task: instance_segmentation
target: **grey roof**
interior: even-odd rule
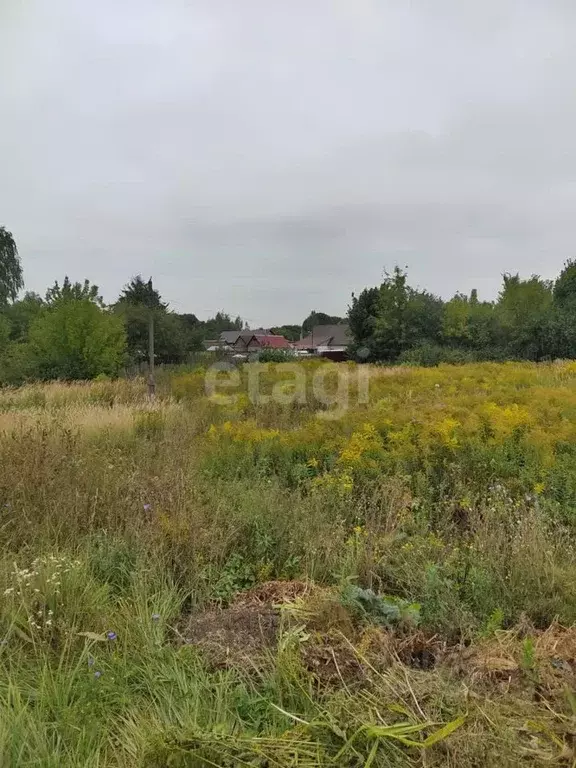
[[[226,331],[221,332],[220,337],[220,341],[231,345],[235,344],[239,336],[241,335],[242,331],[234,330]]]
[[[352,342],[352,336],[351,336],[348,324],[340,323],[342,324],[322,325],[314,326],[312,334],[316,344],[320,347],[324,345],[316,342],[316,337],[322,337],[328,340],[327,346],[346,346]]]
[[[253,335],[272,335],[270,329],[259,328],[254,330],[246,328],[242,330],[230,330],[221,332],[220,337],[220,341],[233,346],[238,340],[240,336],[248,334]]]
[[[314,326],[312,333],[300,341],[297,342],[297,346],[301,348],[332,347],[347,347],[352,341],[352,337],[350,333],[348,324],[344,323],[340,324],[330,324]]]

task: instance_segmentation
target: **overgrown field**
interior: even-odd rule
[[[70,767],[333,766],[576,766],[576,364],[491,364],[388,369],[306,363],[295,373],[285,366],[245,367],[205,396],[205,370],[164,375],[155,404],[146,402],[144,381],[101,381],[90,384],[47,384],[0,392],[0,765]]]

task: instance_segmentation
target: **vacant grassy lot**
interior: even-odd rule
[[[204,371],[164,375],[155,405],[147,404],[142,380],[34,386],[0,392],[0,766],[107,766],[299,766],[576,766],[576,444],[576,364],[490,364],[430,369],[361,369],[343,363],[330,373],[305,363],[303,381],[280,364],[257,371],[247,366],[209,399],[204,393]],[[338,403],[330,405],[339,384]]]

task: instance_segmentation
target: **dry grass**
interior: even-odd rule
[[[235,765],[322,766],[513,766],[574,765],[576,659],[576,563],[568,512],[544,492],[528,494],[518,480],[522,472],[534,484],[526,462],[561,460],[567,477],[550,478],[570,491],[570,449],[549,453],[555,423],[569,436],[571,427],[559,417],[573,408],[573,370],[562,366],[467,366],[455,372],[373,368],[374,401],[331,423],[314,418],[317,402],[299,409],[246,403],[225,409],[201,396],[198,375],[188,375],[172,398],[167,381],[153,408],[146,402],[144,381],[37,385],[0,393],[0,765],[94,766]],[[460,409],[463,428],[472,430],[473,411],[489,397],[498,398],[495,427],[505,432],[522,411],[509,407],[515,398],[538,413],[528,449],[514,433],[508,442],[491,437],[458,454],[448,432],[426,431],[426,417],[446,423],[446,409]],[[419,627],[404,621],[386,625],[377,614],[355,613],[342,596],[350,583],[406,603],[419,604]],[[362,425],[390,421],[397,413],[429,440],[445,440],[440,453],[416,455],[414,434],[402,427],[385,452]],[[58,581],[46,575],[32,576],[35,561],[80,562]],[[487,456],[493,456],[490,472],[515,469],[505,480],[494,476],[483,490],[467,469],[476,465],[485,473]],[[353,485],[313,483],[320,474],[340,478],[343,456],[353,462]],[[385,464],[396,447],[406,464]],[[532,446],[545,442],[544,459]],[[232,440],[226,430],[238,428],[240,437]],[[116,631],[117,640],[106,640],[106,630]]]
[[[149,407],[143,403],[141,406],[117,405],[112,408],[98,405],[80,404],[66,405],[50,411],[45,408],[30,408],[14,411],[0,412],[0,432],[8,433],[35,430],[49,430],[54,427],[67,430],[79,430],[87,432],[94,432],[99,430],[112,429],[130,431],[139,415],[149,411]],[[153,410],[175,423],[181,416],[181,409],[173,404],[158,407]]]

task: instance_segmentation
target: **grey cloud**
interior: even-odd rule
[[[343,313],[351,291],[379,281],[384,267],[408,263],[412,280],[444,295],[476,286],[488,296],[495,296],[503,269],[553,276],[574,252],[573,212],[576,201],[576,10],[568,0],[492,0],[478,5],[454,0],[395,2],[328,0],[195,0],[129,0],[88,5],[68,0],[11,5],[0,27],[0,155],[0,220],[17,234],[29,287],[39,290],[64,273],[97,280],[110,300],[133,272],[151,273],[174,308],[205,314],[224,307],[259,324],[297,320],[312,307]]]

